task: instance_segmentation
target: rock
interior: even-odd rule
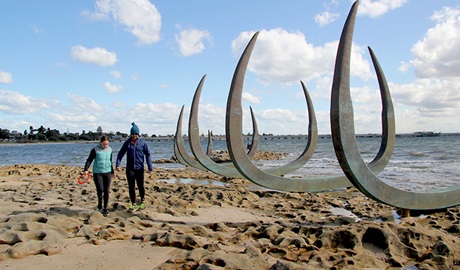
[[[116,228],[109,228],[107,229],[101,230],[96,234],[97,239],[103,239],[108,241],[111,240],[122,240],[131,239],[130,234],[122,232],[122,231]]]
[[[91,226],[87,225],[82,225],[84,226],[81,226],[79,231],[77,232],[75,236],[80,237],[85,237],[86,239],[90,239],[95,237],[96,235],[95,231],[93,230]]]
[[[204,257],[200,260],[199,265],[210,264],[227,269],[251,269],[256,270],[261,269],[268,269],[270,266],[268,262],[261,256],[250,256],[246,254],[234,253],[228,253],[222,250],[218,250],[210,255]]]
[[[13,245],[17,243],[26,241],[25,239],[21,239],[22,237],[17,232],[13,231],[6,231],[0,235],[0,243],[1,245],[5,244],[9,245]]]

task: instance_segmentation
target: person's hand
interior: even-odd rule
[[[116,170],[119,171],[120,171],[120,167],[116,167]]]
[[[83,172],[83,174],[87,175],[88,173],[87,169],[86,171]]]
[[[148,170],[148,174],[152,174],[153,171],[152,170]]]

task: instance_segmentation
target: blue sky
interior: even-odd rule
[[[299,80],[305,83],[312,97],[318,121],[319,134],[330,134],[329,112],[331,81],[338,40],[352,1],[274,1],[270,0],[240,1],[188,1],[108,0],[85,1],[55,0],[40,1],[4,0],[0,14],[0,128],[22,132],[32,126],[36,128],[41,125],[64,132],[96,131],[99,125],[105,132],[114,131],[129,132],[131,122],[136,122],[142,133],[161,135],[174,134],[181,106],[185,105],[186,119],[194,92],[202,76],[207,75],[200,102],[200,131],[205,134],[210,130],[217,134],[225,134],[225,107],[232,76],[242,51],[255,31],[261,31],[252,56],[244,86],[243,106],[248,110],[251,105],[258,121],[260,133],[287,134],[307,134],[307,112]],[[395,108],[398,133],[432,130],[444,132],[458,132],[460,128],[460,5],[458,1],[406,0],[361,0],[355,29],[352,62],[352,90],[356,133],[381,133],[380,100],[377,82],[367,49],[369,45],[376,54],[388,80]],[[251,132],[249,112],[245,110],[245,132]],[[184,118],[184,131],[189,122]]]

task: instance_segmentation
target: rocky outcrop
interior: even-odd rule
[[[11,206],[11,211],[2,210],[0,218],[0,261],[10,258],[19,259],[38,254],[52,255],[61,252],[64,239],[81,238],[92,244],[99,245],[116,240],[124,240],[148,242],[155,246],[171,247],[176,250],[173,257],[161,265],[160,269],[357,269],[366,268],[381,269],[409,267],[416,269],[454,269],[460,265],[460,206],[436,212],[400,219],[393,208],[370,200],[353,188],[321,193],[291,193],[247,189],[244,180],[218,185],[170,184],[155,180],[159,175],[172,177],[172,171],[179,175],[185,172],[157,169],[146,181],[146,201],[148,208],[144,211],[130,213],[126,211],[129,202],[126,182],[121,177],[113,181],[109,216],[105,217],[94,209],[96,204],[95,189],[92,184],[78,185],[75,175],[81,168],[58,166],[27,165],[21,166],[0,167],[0,195],[2,202]],[[214,207],[223,210],[232,209],[240,214],[249,212],[255,217],[249,221],[232,220],[220,221],[209,221],[200,218],[200,211]]]

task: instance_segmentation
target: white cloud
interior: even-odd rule
[[[243,92],[242,95],[242,100],[253,104],[258,104],[260,103],[260,99],[259,98],[254,96],[247,92]]]
[[[307,41],[303,33],[297,32],[289,32],[279,28],[269,30],[262,30],[259,35],[250,61],[248,69],[257,75],[259,81],[264,84],[283,83],[292,83],[301,80],[305,82],[327,75],[333,74],[333,70],[338,43],[337,41],[327,43],[323,46],[316,47]],[[351,74],[366,79],[374,75],[371,74],[369,62],[363,58],[364,51],[361,47],[354,44],[352,50],[352,64]],[[232,49],[235,56],[239,57],[254,33],[255,32],[242,32],[236,39],[232,41]]]
[[[328,11],[325,11],[315,15],[315,23],[319,25],[321,27],[331,23],[335,21],[339,16],[340,15],[336,13],[332,13]]]
[[[41,34],[43,31],[40,27],[34,24],[35,25],[32,25],[30,26],[32,30],[35,34]]]
[[[28,96],[22,94],[14,91],[0,89],[0,111],[11,115],[16,114],[25,114],[36,113],[40,111],[45,109],[49,109],[58,104],[58,101],[54,100],[48,100],[39,98],[35,98]]]
[[[180,108],[177,104],[167,103],[160,104],[148,103],[137,103],[131,107],[127,108],[127,112],[123,112],[119,117],[125,119],[130,119],[131,122],[126,121],[124,127],[120,127],[120,131],[126,130],[127,133],[130,127],[126,125],[132,122],[136,122],[140,129],[140,133],[156,134],[160,134],[167,135],[165,130],[170,130],[172,135],[175,129],[170,128],[176,126],[177,122],[177,118],[180,110]],[[120,126],[119,119],[117,125]],[[155,119],[153,121],[150,119]]]
[[[460,69],[460,8],[444,7],[441,11],[436,11],[431,18],[438,23],[432,28],[428,29],[423,39],[417,42],[412,48],[415,59],[411,62],[415,69],[416,76],[420,78],[439,78],[458,77],[458,72]]]
[[[9,84],[13,82],[13,79],[11,73],[0,71],[0,83]]]
[[[81,96],[76,95],[71,93],[68,93],[67,95],[70,102],[74,104],[72,107],[79,109],[77,110],[82,112],[97,111],[101,111],[105,108],[104,107],[96,102],[92,99],[87,97]],[[101,119],[105,118],[103,117],[104,118],[99,118]]]
[[[76,95],[71,93],[67,93],[67,97],[71,104],[69,107],[62,107],[57,111],[52,111],[46,115],[46,125],[53,127],[66,127],[72,129],[72,132],[81,132],[82,130],[89,131],[96,131],[97,127],[100,126],[105,130],[109,127],[113,126],[115,121],[112,122],[112,117],[106,117],[110,115],[120,119],[116,111],[111,111],[106,107],[87,97]]]
[[[80,45],[76,45],[71,48],[71,55],[74,60],[82,62],[89,63],[101,66],[112,66],[116,64],[117,60],[117,56],[114,52],[110,52],[103,48],[95,47],[97,48],[88,49]]]
[[[361,0],[359,6],[358,11],[358,15],[366,15],[373,18],[379,17],[383,15],[391,10],[399,8],[406,4],[409,0]]]
[[[124,28],[124,30],[135,36],[138,40],[139,44],[152,44],[160,40],[161,20],[161,15],[154,5],[148,0],[97,0],[95,4],[95,11],[93,12],[86,10],[81,14],[93,20],[105,20],[112,19]]]
[[[411,64],[404,61],[403,60],[400,64],[400,66],[398,70],[403,73],[405,73],[411,66]]]
[[[118,79],[122,77],[120,72],[118,71],[113,70],[115,71],[110,71],[111,76],[116,79]]]
[[[410,106],[422,109],[430,109],[439,111],[442,110],[454,110],[458,111],[460,108],[460,78],[448,80],[436,79],[418,79],[409,84],[397,85],[393,85],[392,94],[395,100],[407,106]]]
[[[120,101],[117,101],[115,102],[111,105],[115,108],[122,108],[126,106],[124,103]]]
[[[266,110],[255,110],[254,113],[257,120],[258,125],[260,133],[267,133],[280,134],[280,130],[282,134],[308,134],[308,114],[305,109],[305,111],[295,111],[287,109],[268,109]],[[249,114],[249,110],[244,114],[247,115],[244,119],[248,122],[245,129],[245,133],[251,131],[250,121]]]
[[[209,32],[205,30],[193,29],[184,29],[186,30],[181,30],[179,34],[174,37],[179,47],[179,50],[182,55],[186,57],[196,54],[201,53],[206,47],[203,41],[212,42],[212,38]]]
[[[199,112],[199,121],[200,133],[205,134],[207,133],[207,130],[211,130],[215,134],[225,134],[225,122],[226,108],[217,106],[207,103],[200,103]],[[188,127],[188,121],[183,122],[184,127]],[[188,114],[189,109],[185,108],[185,110]],[[178,115],[177,111],[175,114]]]
[[[123,86],[119,85],[115,85],[110,83],[111,82],[104,82],[103,86],[109,94],[110,93],[118,93],[122,91],[123,90]]]

